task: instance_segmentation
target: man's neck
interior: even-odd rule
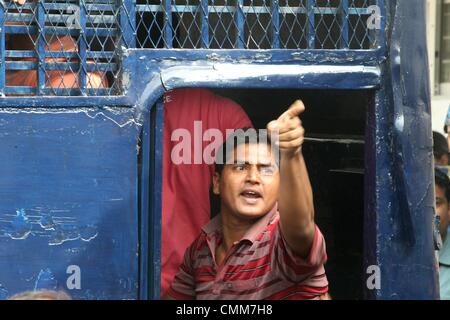
[[[222,228],[222,237],[223,235],[222,243],[222,247],[226,253],[230,250],[234,243],[242,239],[247,232],[252,226],[254,224],[254,220],[250,220],[240,219],[229,213],[222,212],[221,216]]]

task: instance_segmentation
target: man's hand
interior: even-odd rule
[[[27,1],[25,0],[13,0],[11,1],[20,5],[22,5]]]
[[[305,106],[301,100],[297,100],[276,120],[272,121],[267,125],[267,129],[270,136],[274,133],[278,131],[278,141],[273,142],[278,145],[281,154],[285,154],[291,156],[298,154],[301,150],[304,140],[304,130],[299,115],[304,112]]]

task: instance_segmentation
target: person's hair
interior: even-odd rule
[[[436,167],[435,170],[435,184],[442,188],[444,190],[445,198],[446,196],[446,201],[449,202],[450,200],[450,180],[446,172]]]
[[[433,152],[435,159],[440,159],[443,155],[447,154],[448,155],[449,153],[448,142],[446,138],[440,133],[435,131],[433,131]]]
[[[236,129],[217,150],[214,169],[216,173],[221,174],[225,165],[234,154],[234,152],[239,145],[246,144],[258,144],[263,143],[270,147],[274,148],[271,143],[270,139],[267,135],[267,130],[259,130],[252,128],[246,127],[241,129]],[[278,165],[278,159],[275,159],[276,164]]]
[[[65,292],[63,291],[44,290],[40,290],[38,291],[29,291],[20,293],[13,296],[8,299],[9,300],[72,300],[70,296]]]

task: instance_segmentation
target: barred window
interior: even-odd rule
[[[20,0],[9,0],[0,5],[0,26],[6,31],[0,42],[0,59],[6,63],[0,63],[0,94],[12,96],[52,95],[69,96],[87,96],[91,95],[110,96],[123,94],[121,80],[121,61],[124,49],[140,48],[159,49],[243,49],[247,50],[286,49],[366,50],[378,48],[377,35],[379,31],[379,6],[382,0],[169,0]]]

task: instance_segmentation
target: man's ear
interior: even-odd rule
[[[448,202],[448,203],[447,215],[448,219],[450,225],[450,202]]]
[[[213,176],[213,192],[215,195],[219,195],[220,193],[220,174],[217,172],[215,172]]]

